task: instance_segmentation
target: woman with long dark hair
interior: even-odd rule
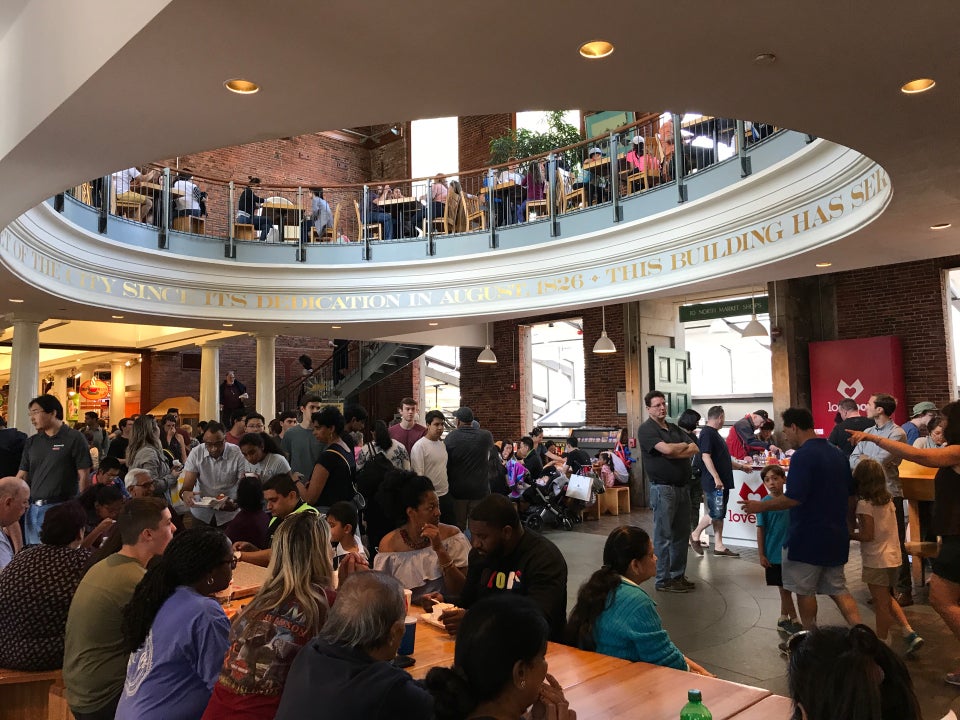
[[[656,575],[656,560],[651,539],[644,529],[634,526],[620,526],[610,533],[604,547],[603,564],[581,587],[567,625],[567,641],[577,647],[633,661],[641,661],[709,676],[713,675],[683,655],[663,628],[654,603],[639,584]]]
[[[391,438],[386,424],[380,420],[374,422],[373,433],[373,442],[366,443],[362,448],[357,458],[357,472],[361,471],[366,463],[372,460],[377,454],[382,452],[395,468],[399,470],[411,470],[411,465],[409,456],[403,444]]]
[[[116,716],[118,720],[162,720],[173,717],[183,720],[200,719],[208,702],[228,647],[229,622],[213,594],[228,588],[236,562],[229,540],[219,530],[203,526],[176,533],[160,559],[149,568],[123,611],[122,628],[125,643],[131,654]]]
[[[393,519],[395,529],[383,537],[374,560],[374,568],[392,575],[411,591],[413,602],[419,603],[425,594],[439,592],[445,595],[459,595],[464,585],[470,544],[458,527],[440,522],[439,500],[431,480],[410,471],[390,471],[381,486],[377,500]]]
[[[265,432],[249,432],[242,436],[238,444],[244,459],[241,472],[254,474],[263,481],[267,480],[275,475],[290,472],[290,465],[277,441]]]
[[[276,713],[290,667],[302,647],[318,634],[335,599],[330,532],[326,521],[315,512],[290,514],[279,526],[274,536],[267,579],[256,596],[235,620],[230,635],[230,647],[202,720],[268,720]]]
[[[920,720],[921,712],[909,673],[902,660],[865,625],[859,624],[852,627],[824,627],[798,633],[788,640],[789,655],[788,676],[790,692],[795,707],[794,720]]]
[[[479,601],[466,613],[457,633],[453,668],[431,668],[424,683],[435,699],[435,717],[439,720],[519,720],[532,705],[532,717],[549,717],[558,720],[575,720],[576,714],[569,706],[557,681],[547,674],[546,652],[549,628],[543,614],[527,596],[496,595]]]

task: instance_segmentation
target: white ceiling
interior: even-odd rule
[[[659,4],[622,0],[532,2],[432,3],[420,11],[393,0],[344,1],[276,0],[266,5],[250,0],[181,0],[87,5],[58,0],[16,0],[0,10],[0,61],[0,77],[7,78],[6,112],[0,126],[0,226],[62,188],[120,167],[217,147],[320,130],[431,117],[571,107],[689,111],[769,122],[834,140],[876,159],[890,174],[895,195],[885,214],[865,229],[817,252],[816,260],[833,261],[831,271],[954,254],[960,239],[960,137],[955,130],[960,56],[955,49],[960,3],[943,0],[909,6],[889,0],[864,3],[683,0]],[[32,311],[51,317],[110,319],[24,286],[4,271],[0,312],[7,312],[6,292],[26,297]],[[764,280],[814,274],[813,258],[802,257],[764,269]],[[602,61],[584,61],[576,52],[579,43],[599,36],[614,42],[616,53]],[[223,80],[239,76],[259,81],[264,89],[249,98],[226,93]],[[937,88],[921,96],[901,95],[900,84],[923,75],[938,79]],[[763,51],[777,54],[774,65],[755,65],[753,58]],[[946,220],[957,227],[934,233],[927,226]],[[707,282],[690,291],[719,285]]]

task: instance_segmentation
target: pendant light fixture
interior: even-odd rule
[[[767,337],[768,333],[765,327],[758,321],[755,305],[755,296],[752,292],[751,296],[752,308],[752,317],[741,333],[741,336],[745,338],[762,337]]]
[[[497,358],[494,352],[491,348],[489,340],[489,322],[485,326],[486,344],[484,350],[479,355],[477,359],[477,363],[490,364],[497,364]]]
[[[610,354],[616,352],[616,346],[608,336],[605,327],[605,306],[602,306],[602,333],[600,337],[596,342],[593,348],[593,353],[598,354]]]

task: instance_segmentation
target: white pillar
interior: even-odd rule
[[[58,398],[65,408],[68,399],[67,382],[69,375],[69,369],[63,368],[54,371],[54,383],[50,391],[51,394]]]
[[[109,419],[109,425],[116,425],[125,415],[126,375],[126,366],[124,361],[111,361],[111,385]]]
[[[199,400],[200,408],[200,420],[204,421],[215,420],[220,421],[219,398],[219,356],[220,342],[212,341],[201,345],[201,363],[200,396]]]
[[[268,422],[276,417],[276,347],[276,335],[257,335],[256,336],[256,407],[259,413],[263,415]]]
[[[29,420],[28,402],[39,394],[39,327],[42,321],[36,320],[13,319],[13,337],[12,346],[8,425],[31,435],[36,433]]]

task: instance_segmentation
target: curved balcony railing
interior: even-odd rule
[[[648,121],[628,124],[609,133],[543,154],[436,178],[412,178],[359,185],[323,185],[322,193],[327,212],[316,213],[315,186],[241,184],[231,179],[197,176],[155,165],[142,182],[116,187],[117,173],[76,187],[52,199],[54,206],[75,222],[121,242],[186,255],[266,263],[336,263],[378,260],[408,260],[426,256],[448,256],[501,246],[501,236],[521,226],[536,225],[538,233],[524,233],[523,245],[560,236],[560,219],[606,207],[612,224],[624,219],[623,208],[642,196],[655,193],[670,207],[694,198],[690,188],[702,184],[698,197],[747,177],[758,163],[761,169],[783,159],[783,153],[762,154],[767,140],[781,133],[771,126],[699,115],[687,120],[673,114],[658,129]],[[699,182],[720,166],[736,171],[717,182]],[[672,137],[683,137],[682,152],[673,152]],[[456,242],[453,238],[472,238],[473,242]]]

